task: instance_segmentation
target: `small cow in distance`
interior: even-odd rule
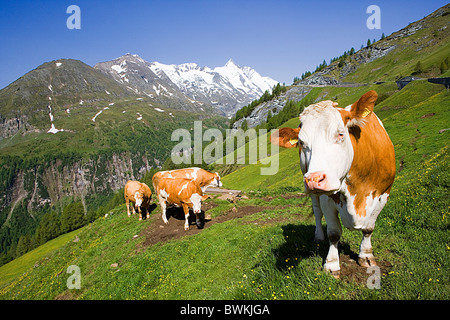
[[[149,187],[144,183],[138,181],[134,181],[130,180],[126,184],[124,190],[124,195],[126,203],[128,216],[130,217],[130,213],[129,204],[131,201],[132,205],[132,210],[133,214],[136,213],[135,206],[139,213],[139,220],[142,220],[142,212],[141,207],[145,208],[147,212],[146,218],[149,218],[149,210],[151,198],[152,193]]]
[[[167,171],[161,171],[154,174],[152,178],[152,182],[155,190],[159,180],[162,178],[177,178],[175,179],[183,178],[192,180],[198,184],[201,188],[204,193],[208,187],[221,187],[222,185],[219,174],[217,173],[212,173],[206,170],[196,167],[191,168],[187,168]]]
[[[371,237],[377,217],[387,202],[396,173],[394,147],[381,121],[373,112],[374,106],[378,96],[373,90],[366,93],[355,103],[345,108],[337,108],[337,102],[324,101],[308,106],[300,115],[300,124],[298,128],[281,128],[271,136],[271,142],[287,148],[299,147],[300,165],[306,192],[310,194],[316,222],[315,240],[324,240],[321,224],[321,219],[324,214],[327,225],[327,233],[330,246],[324,268],[338,278],[340,272],[338,244],[342,231],[339,215],[344,226],[351,230],[359,230],[363,233],[358,262],[362,266],[367,267],[376,265],[371,242]]]
[[[160,178],[155,190],[162,210],[162,218],[165,224],[168,224],[166,213],[167,206],[174,205],[177,207],[182,207],[185,215],[185,222],[184,229],[189,231],[189,208],[192,208],[194,213],[196,216],[196,223],[199,228],[201,228],[201,221],[200,217],[202,201],[206,200],[210,196],[204,195],[199,185],[193,181],[188,179]]]

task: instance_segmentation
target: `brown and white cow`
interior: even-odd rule
[[[132,211],[134,215],[136,213],[135,208],[136,206],[139,213],[139,220],[142,220],[142,212],[141,207],[146,208],[147,213],[146,217],[149,218],[149,209],[151,198],[152,193],[149,187],[144,183],[138,181],[134,181],[130,180],[126,184],[124,190],[124,195],[126,203],[128,216],[130,216],[129,202],[133,203],[132,204]]]
[[[166,213],[167,206],[174,205],[178,207],[182,207],[185,215],[185,222],[184,229],[189,231],[189,208],[192,208],[194,213],[196,216],[196,222],[198,227],[201,227],[201,222],[200,217],[202,201],[206,200],[209,196],[203,194],[202,190],[197,183],[190,179],[160,178],[155,189],[162,211],[162,218],[164,223],[168,224]]]
[[[304,179],[305,191],[310,194],[316,221],[315,240],[324,240],[321,224],[321,219],[324,214],[327,225],[327,234],[330,245],[324,268],[338,278],[340,269],[339,263],[338,244],[342,231],[338,213],[344,226],[351,230],[361,230],[363,234],[358,261],[360,265],[367,267],[376,265],[371,243],[371,237],[377,217],[387,202],[396,173],[394,147],[382,123],[373,112],[374,104],[378,97],[376,91],[368,91],[358,101],[344,109],[336,107],[338,103],[327,100],[308,106],[300,115],[300,124],[297,129],[283,128],[272,135],[272,143],[289,148],[299,146],[300,164]]]
[[[196,182],[201,188],[204,193],[208,187],[221,187],[222,185],[219,174],[217,173],[212,173],[206,170],[196,167],[192,168],[188,168],[166,171],[161,171],[154,174],[152,178],[152,182],[155,190],[156,190],[156,186],[161,178],[184,178],[192,180]]]

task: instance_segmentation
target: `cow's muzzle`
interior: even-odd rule
[[[304,178],[305,183],[309,191],[316,192],[325,192],[330,191],[328,184],[328,182],[327,175],[323,172],[317,171],[319,172],[315,172],[308,174],[306,174]]]

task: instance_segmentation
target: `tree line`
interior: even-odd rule
[[[232,128],[233,124],[237,121],[241,119],[249,116],[259,104],[269,101],[283,93],[286,92],[287,89],[284,83],[282,86],[279,82],[278,84],[274,86],[271,94],[267,89],[264,93],[260,98],[253,101],[249,104],[248,105],[243,107],[237,111],[235,115],[230,121],[230,128]]]
[[[96,206],[85,213],[85,209],[81,201],[72,202],[66,205],[60,214],[53,210],[44,214],[40,219],[35,230],[34,234],[27,233],[20,236],[17,242],[8,245],[5,241],[9,237],[1,237],[2,242],[0,244],[3,250],[0,254],[0,266],[20,256],[61,235],[72,231],[82,227],[92,222],[98,218],[103,216],[112,209],[119,205],[124,203],[123,189],[120,189],[110,196],[109,201],[105,201],[106,205],[100,206]],[[99,202],[105,200],[106,196],[101,196]],[[10,228],[5,228],[1,230],[7,232],[11,230]],[[20,207],[19,210],[15,210],[15,215],[21,212]],[[26,212],[26,207],[21,210]]]
[[[295,84],[300,81],[305,79],[312,75],[314,73],[319,72],[336,61],[339,61],[338,66],[340,68],[344,66],[347,58],[355,54],[355,49],[352,47],[350,50],[346,51],[340,56],[332,58],[331,58],[329,63],[327,64],[326,60],[324,59],[322,63],[320,64],[315,68],[314,72],[308,71],[302,73],[301,77],[295,76],[293,80],[293,84]],[[368,48],[372,46],[376,41],[374,38],[372,41],[368,39],[366,44],[366,48]],[[385,35],[383,32],[382,35],[380,39],[381,40],[385,39]],[[361,49],[363,49],[365,45],[361,45]]]

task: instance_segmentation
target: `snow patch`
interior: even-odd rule
[[[164,112],[166,111],[156,107],[153,109],[159,112]]]
[[[56,67],[60,67],[62,64],[61,62],[56,62]]]
[[[95,122],[96,118],[105,110],[109,109],[109,107],[104,107],[103,109],[96,113],[94,117],[92,119],[93,122]]]
[[[111,66],[111,68],[112,69],[118,73],[121,73],[126,72],[126,69],[124,68],[120,65],[115,65]]]
[[[56,134],[56,133],[60,132],[64,132],[64,129],[56,129],[53,123],[52,122],[51,127],[47,132],[48,133]]]

